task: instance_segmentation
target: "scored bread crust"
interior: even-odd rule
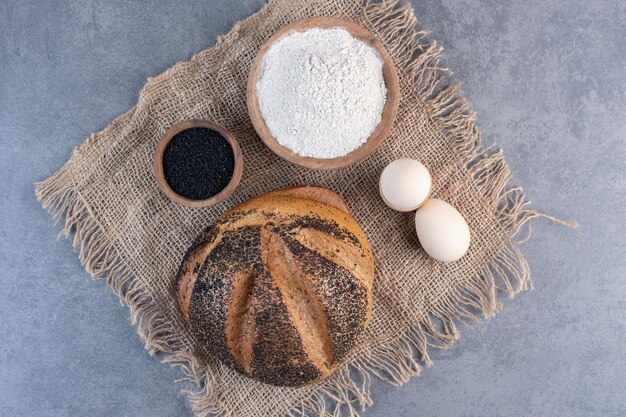
[[[371,314],[371,296],[374,274],[374,263],[369,244],[363,232],[349,213],[341,197],[321,187],[297,187],[290,190],[277,190],[247,201],[227,211],[199,236],[185,256],[177,276],[176,292],[181,311],[188,320],[202,350],[242,373],[270,384],[297,386],[317,381],[326,377],[344,360],[354,344],[358,335],[368,324]]]
[[[309,199],[333,206],[347,212],[349,212],[347,205],[341,196],[326,188],[314,186],[296,186],[277,190],[264,194],[263,196],[268,198],[277,195],[295,197]]]

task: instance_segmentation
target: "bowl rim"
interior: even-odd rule
[[[190,119],[174,123],[163,135],[156,146],[153,156],[153,171],[157,184],[160,189],[168,198],[174,202],[188,207],[197,208],[207,207],[223,201],[231,195],[239,184],[242,175],[243,167],[243,156],[236,137],[227,129],[219,123],[213,121],[202,119]],[[201,200],[194,200],[181,196],[174,191],[166,180],[163,167],[163,156],[166,148],[170,141],[179,133],[185,130],[196,127],[207,128],[216,131],[222,135],[232,148],[234,159],[234,165],[233,174],[227,186],[217,194],[209,198]]]
[[[274,33],[260,48],[252,64],[247,81],[247,101],[248,111],[253,125],[257,133],[266,146],[276,154],[284,159],[297,165],[312,169],[336,169],[348,167],[364,159],[374,152],[389,133],[397,116],[400,94],[399,80],[393,60],[383,44],[369,31],[356,23],[339,18],[320,16],[297,21],[283,27]],[[333,158],[325,158],[305,157],[297,154],[277,141],[269,131],[260,110],[256,92],[256,85],[261,71],[263,59],[272,45],[281,38],[294,32],[307,30],[314,28],[342,28],[346,30],[354,37],[371,46],[376,50],[383,61],[383,76],[387,90],[386,102],[383,109],[381,122],[363,145],[345,155]]]

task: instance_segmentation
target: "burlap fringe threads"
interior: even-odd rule
[[[427,347],[448,348],[459,336],[456,322],[477,321],[495,314],[501,306],[495,293],[502,291],[510,297],[531,287],[529,267],[512,238],[488,265],[468,283],[440,302],[424,320],[408,328],[400,338],[380,346],[342,368],[338,378],[326,381],[312,397],[285,413],[291,417],[314,414],[324,417],[356,417],[359,410],[372,404],[370,393],[371,379],[375,376],[395,386],[401,385],[421,372],[420,361],[428,365],[432,364]],[[573,227],[578,227],[574,222],[566,222],[529,210],[521,188],[505,188],[511,176],[502,152],[491,153],[481,152],[481,138],[468,102],[460,94],[460,84],[446,84],[451,72],[440,66],[441,47],[427,39],[428,31],[414,32],[416,21],[409,3],[386,1],[381,3],[370,2],[365,8],[365,17],[370,27],[383,29],[373,33],[383,39],[397,39],[402,48],[389,51],[396,61],[399,71],[406,71],[413,83],[414,93],[424,97],[432,109],[433,118],[452,139],[456,150],[471,174],[476,178],[480,191],[490,199],[497,197],[499,223],[513,236],[534,218],[543,217]],[[201,389],[188,393],[192,407],[199,417],[215,414],[226,417],[233,416],[232,410],[221,408],[211,375],[189,352],[184,351],[182,342],[149,293],[142,289],[107,238],[73,183],[71,168],[65,165],[50,178],[36,185],[36,197],[57,223],[64,216],[65,223],[60,235],[68,236],[74,232],[73,248],[78,251],[80,261],[93,277],[105,279],[108,287],[117,294],[121,302],[130,308],[131,321],[150,354],[168,352],[163,362],[181,368],[187,379],[192,381]]]

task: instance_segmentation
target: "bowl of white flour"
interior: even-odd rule
[[[262,46],[253,63],[248,80],[247,91],[248,109],[255,129],[265,144],[278,155],[293,163],[313,169],[335,169],[349,166],[365,158],[378,147],[391,128],[397,112],[399,96],[398,78],[391,58],[381,43],[369,31],[354,23],[330,17],[317,17],[296,22],[280,29]]]

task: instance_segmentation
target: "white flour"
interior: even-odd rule
[[[345,155],[364,144],[380,122],[387,92],[383,77],[383,62],[374,48],[355,38],[344,29],[334,28],[330,29],[311,29],[286,36],[278,40],[265,55],[256,88],[260,109],[268,129],[280,144],[300,155],[319,158],[332,158]]]

